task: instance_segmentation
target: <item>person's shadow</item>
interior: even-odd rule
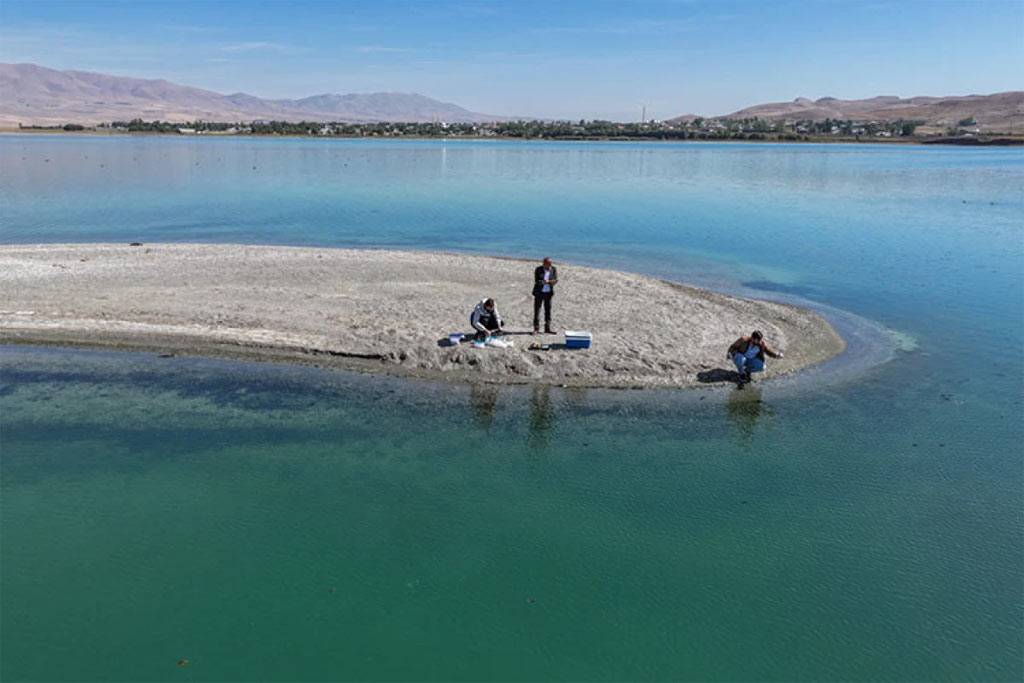
[[[468,332],[457,332],[452,334],[462,334],[460,342],[453,343],[449,335],[437,339],[436,343],[438,347],[455,347],[472,342],[477,332],[473,330]],[[515,337],[537,337],[533,332],[525,330],[505,330],[502,336]],[[563,350],[567,348],[565,344],[547,341],[546,338],[538,337],[538,343],[543,343],[549,348],[546,350]],[[516,342],[516,348],[529,349],[529,344],[525,341]]]
[[[697,381],[705,384],[724,383],[738,383],[740,378],[739,373],[734,370],[730,370],[723,368],[715,368],[698,372],[696,375]]]

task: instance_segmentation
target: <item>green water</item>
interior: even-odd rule
[[[757,296],[779,297],[825,310],[851,344],[845,355],[813,371],[739,391],[729,387],[676,392],[611,392],[445,385],[275,366],[50,349],[0,348],[0,680],[91,681],[595,679],[1021,681],[1024,671],[1024,155],[1019,149],[868,145],[604,144],[85,137],[0,135],[0,239],[7,243],[111,241],[221,242],[438,249],[557,258],[563,287],[571,287],[574,262],[620,268]],[[504,311],[525,325],[529,311]]]
[[[1020,676],[1020,470],[1018,404],[963,405],[950,399],[941,412],[896,399],[882,371],[849,385],[772,400],[770,390],[643,393],[451,386],[297,369],[126,354],[8,349],[3,350],[3,680],[650,679],[1014,679]],[[1014,427],[984,443],[957,435],[948,425],[979,409]],[[891,403],[881,420],[873,404],[886,397]]]

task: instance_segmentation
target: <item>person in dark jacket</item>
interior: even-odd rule
[[[783,358],[783,353],[771,349],[763,339],[763,335],[760,331],[754,330],[749,337],[741,337],[730,346],[726,356],[736,364],[740,384],[751,380],[751,373],[760,372],[765,369],[765,356],[776,358]]]
[[[543,305],[545,318],[545,334],[553,334],[551,327],[551,304],[554,292],[554,288],[558,281],[558,272],[550,257],[545,257],[541,265],[536,268],[534,274],[534,286],[532,292],[534,300],[533,329],[535,333],[539,333],[539,315]]]

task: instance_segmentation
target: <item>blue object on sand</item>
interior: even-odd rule
[[[566,348],[573,349],[590,349],[592,341],[592,334],[587,331],[571,331],[567,330],[565,333],[566,344]]]

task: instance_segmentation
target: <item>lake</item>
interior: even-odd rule
[[[1024,151],[1012,149],[866,145],[351,140],[0,135],[0,238],[5,242],[215,242],[422,249],[555,258],[569,287],[573,263],[620,268],[750,295],[778,297],[831,311],[840,327],[878,327],[893,344],[856,340],[847,359],[784,382],[689,391],[597,391],[452,385],[266,364],[47,348],[3,347],[0,357],[0,677],[5,680],[646,679],[951,679],[1020,680],[1024,675],[1024,355]]]

